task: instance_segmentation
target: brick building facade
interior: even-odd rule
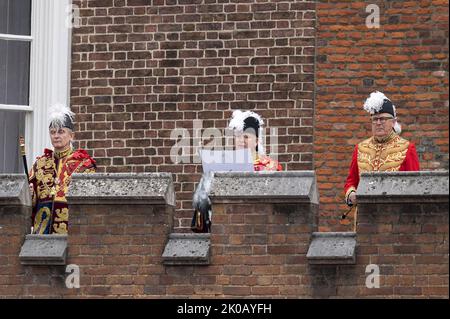
[[[380,29],[367,29],[364,20],[367,15],[365,9],[369,2],[351,1],[347,3],[340,3],[336,1],[319,1],[316,8],[317,24],[316,82],[314,136],[314,168],[318,176],[321,199],[322,226],[324,230],[347,229],[347,225],[337,225],[336,212],[345,210],[341,185],[347,173],[349,158],[355,144],[370,136],[370,123],[362,106],[369,93],[375,90],[383,91],[397,106],[398,119],[402,126],[402,136],[416,144],[422,170],[448,169],[448,14],[447,1],[374,1],[380,8]]]
[[[0,298],[219,298],[291,298],[448,298],[449,258],[448,172],[406,172],[361,176],[357,232],[317,232],[318,190],[314,171],[299,172],[276,172],[268,174],[223,173],[215,175],[210,196],[213,204],[213,231],[209,234],[174,234],[175,195],[170,173],[115,174],[82,174],[74,176],[67,198],[71,208],[70,235],[28,235],[31,205],[25,176],[0,174]],[[247,192],[248,184],[260,183],[265,195],[258,198]],[[164,307],[167,314],[175,313],[176,306]],[[277,315],[285,307],[272,310]],[[168,246],[181,248],[169,252]],[[299,307],[294,299],[290,306]]]
[[[31,92],[28,105],[0,105],[0,114],[26,112],[25,128],[31,156],[41,152],[48,129],[45,119],[45,105],[65,100],[70,89],[70,106],[76,114],[76,147],[85,148],[97,161],[99,174],[75,176],[67,198],[71,208],[70,235],[56,238],[64,248],[59,257],[41,253],[62,246],[54,245],[55,236],[28,237],[31,207],[25,175],[0,173],[0,298],[93,298],[104,297],[189,298],[448,298],[448,170],[448,155],[448,0],[401,1],[275,1],[253,0],[33,0],[31,35],[0,34],[0,42],[5,38],[31,42]],[[192,147],[196,137],[196,124],[201,123],[201,134],[208,128],[224,129],[235,109],[254,110],[263,116],[268,128],[277,130],[278,138],[274,144],[267,129],[267,151],[280,161],[285,171],[271,176],[256,175],[260,184],[275,186],[258,199],[241,187],[241,193],[211,196],[215,213],[212,233],[198,236],[208,242],[207,261],[164,254],[174,235],[187,238],[192,214],[191,197],[201,177],[201,165],[194,161],[191,146],[186,152],[192,163],[173,163],[170,150],[177,142],[176,129],[189,133]],[[370,92],[380,89],[395,102],[404,137],[416,144],[422,170],[435,171],[364,177],[366,188],[360,192],[357,232],[352,232],[353,219],[339,220],[344,210],[342,190],[354,144],[370,135],[370,121],[361,106]],[[71,29],[70,58],[61,50],[67,31],[62,14],[71,3],[77,8],[76,26]],[[380,287],[373,289],[367,285],[367,266],[376,264],[380,271]],[[67,265],[79,267],[80,288],[67,285]],[[368,8],[379,8],[379,28],[367,28]],[[253,175],[228,178],[237,184],[254,183]],[[340,255],[335,243],[351,242],[351,249]],[[47,242],[34,250],[24,249],[34,240]],[[218,182],[223,191],[240,189],[226,186],[225,177]],[[166,188],[154,181],[164,178],[170,181]],[[406,195],[391,185],[406,185]],[[321,239],[326,252],[314,248]],[[302,179],[309,175],[311,191]],[[2,116],[2,123],[16,124]],[[149,173],[118,175],[105,173]],[[70,84],[66,82],[69,62]],[[376,193],[369,185],[380,186]]]
[[[99,172],[173,172],[177,202],[174,228],[183,232],[190,223],[192,193],[201,175],[201,165],[197,163],[173,163],[169,151],[176,141],[170,137],[173,130],[184,128],[193,135],[193,120],[201,120],[203,128],[225,128],[232,111],[236,109],[254,110],[263,116],[268,128],[278,129],[278,142],[271,155],[277,155],[285,170],[316,170],[320,194],[320,230],[350,230],[351,218],[346,225],[338,220],[344,208],[342,189],[354,144],[370,135],[368,118],[362,107],[365,98],[374,90],[382,91],[395,102],[404,137],[416,143],[422,168],[428,170],[448,168],[448,1],[376,1],[372,2],[352,1],[269,1],[107,0],[76,0],[80,15],[80,27],[72,29],[71,106],[77,116],[77,144],[86,149],[98,160]],[[380,28],[366,27],[367,8],[368,4],[376,4],[380,11]]]

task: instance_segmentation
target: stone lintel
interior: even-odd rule
[[[72,204],[82,205],[86,204],[91,205],[118,204],[116,205],[125,204],[131,205],[136,204],[151,204],[156,205],[161,204],[166,205],[175,206],[175,195],[171,173],[94,173],[92,174],[74,174],[66,197],[70,206]]]
[[[418,172],[380,172],[362,173],[357,191],[357,196],[358,204],[379,203],[384,203],[388,204],[397,203],[401,204],[422,203],[431,203],[448,202],[449,188],[449,176],[448,171],[420,171]]]
[[[66,265],[67,247],[67,235],[59,235],[55,234],[47,235],[42,235],[30,234],[26,236],[24,244],[22,246],[19,256],[21,264],[26,265]]]
[[[356,244],[356,232],[314,232],[312,235],[312,239],[308,250],[307,257],[309,263],[312,264],[334,265],[343,264],[356,264],[356,258],[355,254]]]
[[[169,240],[165,247],[162,257],[165,265],[210,265],[210,234],[196,233],[173,233],[169,235]]]
[[[31,196],[26,176],[25,174],[0,174],[0,206],[31,206]]]
[[[216,203],[234,203],[238,202],[247,203],[299,203],[318,204],[319,198],[316,180],[314,171],[283,171],[281,172],[216,172],[212,174],[210,190],[208,194],[213,204]]]

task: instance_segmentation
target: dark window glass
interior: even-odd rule
[[[30,42],[7,40],[0,40],[0,104],[25,105],[29,105],[29,81],[30,59]]]
[[[20,154],[19,145],[19,136],[24,136],[25,116],[25,112],[1,111],[0,109],[0,173],[24,173],[23,162]]]
[[[0,33],[18,35],[31,35],[31,0],[0,0]]]

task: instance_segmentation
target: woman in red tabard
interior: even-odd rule
[[[237,110],[233,112],[228,128],[233,130],[236,149],[248,149],[252,152],[254,171],[281,171],[282,167],[279,162],[265,155],[263,140],[263,127],[264,123],[260,116],[256,113],[251,111],[244,111]],[[211,204],[208,194],[210,183],[208,175],[204,175],[193,196],[193,201],[194,215],[191,224],[191,229],[195,232],[210,232],[212,211]]]
[[[235,143],[236,149],[250,149],[252,153],[254,161],[254,171],[281,171],[282,167],[278,162],[265,155],[263,140],[263,127],[264,123],[260,116],[256,113],[251,111],[247,111],[243,112],[239,110],[233,112],[228,128],[233,130],[235,138]]]

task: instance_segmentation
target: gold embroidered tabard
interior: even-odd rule
[[[385,141],[379,142],[373,137],[369,138],[358,144],[358,155],[357,159],[358,163],[359,173],[375,171],[398,171],[405,158],[409,146],[409,142],[393,132]]]
[[[44,151],[44,155],[38,158],[34,164],[30,173],[30,182],[33,187],[33,193],[32,197],[33,203],[32,217],[33,233],[38,234],[68,234],[69,211],[67,201],[65,197],[67,193],[72,173],[88,173],[95,172],[96,165],[94,160],[90,157],[86,151],[80,149],[75,151],[71,148],[61,152],[56,152],[46,149]]]

